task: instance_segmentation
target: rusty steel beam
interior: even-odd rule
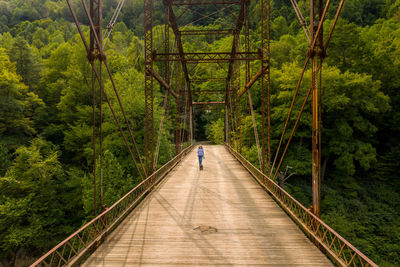
[[[270,103],[270,0],[260,0],[261,8],[261,37],[260,35],[261,43],[262,56],[261,65],[262,72],[261,81],[261,109],[262,125],[261,129],[262,145],[262,154],[263,158],[262,165],[262,172],[266,173],[265,172],[270,169],[271,154],[271,150],[270,129],[271,128],[270,121],[270,110],[271,112]]]
[[[199,110],[211,111],[212,110],[218,110],[218,108],[212,107],[214,108],[208,107],[201,107],[203,108],[199,108]]]
[[[191,82],[211,82],[222,81],[226,82],[226,77],[220,78],[191,78]]]
[[[180,97],[179,96],[171,87],[157,72],[153,69],[151,71],[151,75],[167,90],[176,98]]]
[[[214,90],[210,89],[212,90],[204,90],[193,92],[195,94],[204,94],[202,93],[211,94],[223,94],[227,91],[224,89]]]
[[[238,44],[239,42],[239,35],[242,28],[244,24],[246,4],[247,0],[242,0],[240,10],[237,19],[233,38],[231,51],[229,55],[230,58],[229,63],[227,76],[226,81],[226,90],[225,103],[226,101],[225,110],[225,115],[226,119],[225,121],[226,137],[228,143],[231,144],[230,131],[229,132],[230,123],[232,123],[232,130],[234,130],[233,123],[234,122],[233,115],[233,107],[235,103],[236,97],[236,91],[233,99],[230,93],[230,90],[236,90],[239,88],[231,88],[232,84],[231,83],[232,76],[234,71],[235,60],[234,59],[238,57],[239,54],[245,55],[244,60],[249,60],[249,56],[250,52],[239,53],[240,47]]]
[[[165,80],[162,79],[157,81],[165,84],[163,85],[166,90],[164,98],[163,109],[159,128],[158,133],[157,141],[154,158],[153,169],[156,170],[158,162],[159,156],[160,147],[161,143],[163,127],[167,111],[168,99],[170,92],[173,96],[174,93],[170,85],[170,64],[167,60],[164,65],[164,76]],[[165,15],[164,36],[164,52],[169,54],[169,29],[168,18],[169,14],[168,9]],[[153,68],[153,77],[155,73],[161,78]],[[174,97],[177,98],[177,95]]]
[[[98,48],[101,44],[102,40],[100,39],[100,44],[98,44],[95,38],[96,33],[101,39],[102,7],[102,0],[90,0],[90,9],[89,13],[94,25],[94,28],[90,28],[90,47],[89,58],[90,64],[94,64],[99,61],[98,71],[101,73],[101,68],[102,64],[101,61],[100,52]],[[91,77],[92,101],[92,136],[93,158],[93,193],[94,215],[95,217],[97,214],[97,168],[96,131],[97,133],[96,126],[96,78],[94,70],[92,70]],[[101,177],[100,178],[100,209],[101,209],[103,200],[102,175],[102,166],[100,166]],[[99,151],[100,155],[101,164],[103,159],[102,155],[102,151]],[[100,143],[101,148],[102,146],[102,141],[99,137]],[[101,74],[99,83],[102,83]],[[99,127],[101,127],[102,122],[100,121]]]
[[[174,12],[172,6],[173,1],[171,0],[163,0],[164,5],[167,9],[169,14],[169,23],[175,35],[176,42],[178,50],[179,60],[181,61],[187,88],[188,91],[189,103],[192,103],[192,95],[190,85],[190,80],[186,62],[185,58],[185,54],[183,50],[183,47],[181,39],[181,35],[179,29]],[[174,61],[169,58],[171,56],[167,54],[167,56],[166,60],[169,61]]]
[[[234,30],[232,29],[219,29],[217,30],[180,30],[181,36],[201,35],[219,35],[228,34],[232,34]]]
[[[258,79],[262,76],[263,72],[262,68],[260,68],[257,72],[245,85],[243,89],[242,88],[238,94],[238,97],[240,97],[247,92]],[[264,70],[265,72],[265,69]]]
[[[312,70],[311,80],[312,96],[312,194],[313,204],[312,206],[313,212],[316,216],[320,217],[320,204],[321,198],[320,194],[321,188],[321,146],[320,142],[321,138],[320,120],[321,112],[320,94],[321,89],[319,84],[321,81],[318,76],[321,72],[318,69],[319,62],[321,61],[321,53],[318,53],[321,47],[323,50],[323,21],[321,21],[323,14],[323,0],[312,0],[310,2],[310,19],[311,23],[310,35],[313,40],[316,35],[315,34],[317,29],[316,25],[322,29],[317,39],[316,46],[311,50],[312,54],[311,62]],[[316,8],[318,11],[318,19],[315,13]]]
[[[223,1],[225,0],[211,1],[194,0],[173,0],[172,3],[172,5],[176,6],[185,5],[230,5],[241,4],[241,1]]]
[[[250,49],[250,34],[249,36],[250,19],[249,10],[250,2],[248,1],[245,6],[244,23],[244,51],[249,53]],[[242,101],[241,97],[237,95],[236,96],[239,109],[240,107],[239,122],[238,120],[239,126],[239,130],[238,151],[240,153],[242,153],[243,141],[243,137],[244,127],[242,127],[242,118],[241,120],[242,112],[242,102],[246,102],[247,101]],[[245,64],[245,84],[249,83],[250,77],[250,61],[246,59]],[[245,103],[244,112],[247,108]]]
[[[238,18],[237,19],[236,26],[234,30],[234,38],[232,44],[232,48],[230,54],[230,58],[229,65],[228,69],[227,82],[229,82],[232,76],[233,70],[234,59],[240,54],[247,56],[249,56],[251,52],[245,52],[239,53],[237,50],[238,38],[241,30],[244,24],[245,12],[245,2],[249,1],[247,0],[242,0],[241,3],[241,7]],[[245,56],[244,60],[248,58],[246,57]]]
[[[223,62],[227,63],[239,60],[243,61],[247,59],[252,61],[255,60],[259,60],[262,58],[260,52],[237,52],[232,56],[232,52],[204,52],[182,53],[184,54],[176,53],[158,53],[154,52],[153,55],[154,61],[181,61],[187,63],[210,63]],[[230,79],[232,72],[229,77]]]
[[[307,22],[302,14],[300,9],[298,5],[296,0],[290,0],[292,4],[294,10],[297,16],[299,23],[301,26],[305,34],[309,44],[311,43],[310,35],[310,31],[308,27]]]
[[[153,173],[154,151],[154,129],[153,106],[153,78],[152,74],[153,66],[152,49],[153,51],[152,22],[152,18],[153,0],[144,0],[144,40],[145,78],[145,155],[146,153],[145,159],[146,169],[149,174]]]
[[[192,102],[192,105],[225,105],[225,101],[211,101],[209,102]]]

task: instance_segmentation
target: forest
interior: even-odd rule
[[[0,266],[17,266],[21,262],[30,263],[93,218],[93,158],[91,118],[91,73],[85,50],[65,1],[59,0],[0,0]],[[322,146],[323,168],[321,218],[341,235],[380,266],[400,266],[400,260],[400,61],[400,0],[347,0],[327,52],[323,67]],[[140,151],[144,154],[144,74],[143,1],[132,0],[125,3],[106,48],[107,58]],[[271,0],[271,131],[272,149],[276,149],[306,54],[308,43],[289,1]],[[109,109],[105,107],[103,132],[104,166],[104,203],[109,207],[141,180],[132,163]],[[291,175],[284,185],[285,189],[305,206],[311,206],[311,104],[306,108],[282,167]],[[195,119],[195,136],[198,141],[208,140],[222,145],[224,133],[224,109],[197,111]],[[215,12],[215,8],[206,6],[194,12],[186,12],[180,19],[181,29],[219,29],[236,23],[228,11],[201,20],[203,14]],[[184,51],[216,51],[231,52],[232,36],[219,35],[198,37],[183,36]],[[173,112],[169,112],[161,139],[159,167],[175,155],[173,128]],[[251,116],[248,112],[242,119],[243,145],[242,154],[254,164],[258,162]],[[153,20],[154,50],[162,51],[164,18],[162,1],[154,1]],[[258,18],[260,11],[258,1],[250,1],[250,29],[251,51],[259,48],[260,24]],[[216,64],[200,64],[193,69],[195,77],[226,76],[226,71]],[[164,89],[155,82],[154,111],[155,126],[161,119]],[[251,89],[258,128],[261,129],[261,100],[260,85],[257,81]],[[118,5],[118,0],[103,0],[104,29]],[[194,83],[192,91],[199,92],[224,86],[214,81]],[[303,100],[309,85],[311,74],[307,69],[299,95]],[[87,25],[84,12],[78,0],[73,0],[80,21]],[[308,1],[300,0],[298,4],[306,18],[309,13]],[[219,100],[205,94],[195,97],[196,101]],[[259,69],[259,62],[250,65],[253,74]],[[332,24],[333,12],[327,18],[326,25]],[[105,90],[112,90],[110,82],[106,79]],[[177,7],[175,13],[182,13],[183,7]],[[84,26],[85,35],[89,36],[89,28]],[[294,123],[295,115],[289,123]]]

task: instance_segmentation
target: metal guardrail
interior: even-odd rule
[[[77,265],[83,260],[85,256],[94,251],[104,240],[107,235],[118,226],[118,225],[143,198],[147,193],[151,191],[156,184],[169,172],[173,169],[176,165],[193,147],[191,144],[180,153],[157,170],[135,187],[119,200],[110,207],[59,244],[52,249],[36,261],[30,266],[62,266],[66,265],[71,266]]]
[[[271,179],[254,166],[240,154],[227,144],[225,144],[226,147],[232,154],[247,170],[258,182],[274,199],[306,234],[309,238],[322,252],[326,254],[339,266],[360,266],[364,267],[369,266],[375,267],[379,266],[358,250],[320,219],[311,212]]]

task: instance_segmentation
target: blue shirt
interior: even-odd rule
[[[204,150],[201,148],[199,148],[197,152],[197,155],[200,156],[204,156]]]

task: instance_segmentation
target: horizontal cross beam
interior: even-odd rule
[[[176,6],[183,5],[230,5],[241,4],[241,1],[235,1],[231,0],[229,1],[221,0],[215,1],[209,0],[205,1],[199,0],[173,0],[171,4]]]
[[[217,30],[181,30],[180,32],[182,36],[193,35],[210,35],[227,34],[232,34],[234,30],[232,29],[221,29]]]
[[[211,82],[221,81],[226,82],[226,78],[224,77],[220,77],[222,78],[190,78],[191,82],[209,82],[213,81]]]
[[[236,52],[232,58],[232,53],[228,52],[204,52],[202,53],[183,53],[184,58],[178,53],[154,53],[153,56],[154,61],[176,61],[193,62],[206,63],[227,62],[225,63],[231,62],[237,60],[241,61],[248,60],[252,61],[257,60],[261,60],[262,56],[260,52]]]
[[[222,90],[203,90],[195,92],[192,93],[197,94],[204,94],[202,93],[211,94],[225,94],[226,92],[226,90],[224,89]]]
[[[224,105],[225,103],[225,101],[214,101],[210,102],[193,102],[192,105]]]

